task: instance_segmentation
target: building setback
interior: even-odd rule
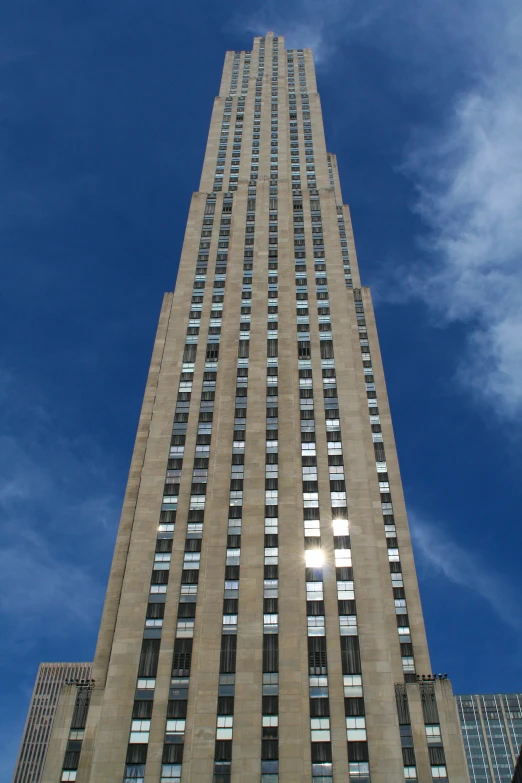
[[[52,728],[61,688],[65,681],[76,680],[88,680],[91,675],[92,663],[41,663],[39,666],[13,777],[13,783],[40,783]]]
[[[80,783],[220,783],[373,782],[469,780],[450,680],[432,676],[370,291],[361,286],[348,207],[343,204],[335,155],[327,151],[311,50],[286,50],[282,37],[255,38],[252,52],[228,52],[213,112],[200,185],[191,202],[175,291],[165,294],[141,414],[94,663],[95,688],[66,689],[46,768],[45,783],[76,780]],[[81,752],[68,746],[69,731],[84,722],[85,733]]]
[[[522,694],[457,695],[456,697],[471,783],[511,783],[517,758],[522,744]]]

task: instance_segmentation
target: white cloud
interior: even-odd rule
[[[452,539],[447,530],[440,524],[434,525],[426,521],[414,513],[410,514],[411,534],[416,556],[420,563],[425,563],[438,574],[442,574],[450,582],[474,593],[484,600],[501,621],[519,635],[522,634],[522,614],[519,603],[515,598],[515,592],[500,574],[496,573],[489,562],[483,560],[479,554],[468,548],[464,549]]]
[[[238,15],[235,19],[235,26],[254,35],[263,35],[270,30],[285,37],[286,48],[313,48],[316,64],[327,61],[346,38],[371,25],[380,10],[381,3],[375,2],[368,5],[357,3],[352,0],[324,0],[319,4],[313,0],[293,0],[283,3],[273,0],[267,0],[256,11]]]
[[[404,168],[416,188],[417,198],[413,208],[422,217],[428,233],[419,244],[418,262],[401,271],[401,290],[386,293],[394,301],[404,294],[422,299],[442,324],[464,322],[468,344],[463,351],[459,376],[463,384],[505,419],[516,419],[522,411],[522,157],[520,153],[522,123],[522,10],[514,0],[464,0],[459,5],[430,0],[416,6],[399,6],[386,0],[370,0],[364,4],[341,0],[328,0],[319,4],[310,0],[291,0],[286,3],[265,0],[255,12],[235,18],[241,28],[259,35],[270,29],[285,35],[288,46],[312,46],[319,62],[327,63],[351,56],[350,44],[378,49],[400,66],[400,91],[439,101],[439,119],[405,137],[406,159]]]
[[[450,120],[444,129],[420,141],[409,151],[406,169],[417,185],[418,200],[415,207],[428,227],[428,238],[423,242],[424,260],[407,273],[406,282],[409,292],[422,298],[443,322],[458,321],[468,323],[468,347],[460,372],[461,379],[481,397],[492,403],[501,416],[515,419],[522,411],[522,157],[519,150],[522,133],[522,69],[499,68],[473,90],[457,99]]]

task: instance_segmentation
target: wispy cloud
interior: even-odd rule
[[[235,26],[256,35],[263,35],[269,30],[284,36],[287,48],[313,48],[316,63],[323,63],[331,57],[342,42],[346,42],[347,37],[370,26],[379,13],[381,8],[387,1],[370,3],[369,5],[357,3],[352,0],[322,0],[320,6],[313,0],[291,0],[283,4],[274,0],[267,0],[254,11],[249,11],[236,16],[234,22]]]
[[[490,563],[484,560],[479,553],[467,548],[465,549],[452,538],[448,530],[441,525],[428,522],[419,515],[410,513],[411,533],[417,559],[421,567],[424,563],[438,575],[442,574],[450,582],[474,593],[484,601],[501,621],[518,635],[522,635],[522,613],[519,602],[515,598],[515,592],[501,574],[495,572]]]
[[[266,0],[253,12],[236,18],[236,24],[260,35],[269,28],[285,35],[289,46],[313,46],[319,62],[327,65],[332,56],[350,58],[350,44],[375,48],[403,66],[400,89],[404,94],[424,92],[439,102],[439,119],[431,120],[430,126],[413,128],[404,139],[405,153],[403,172],[412,179],[417,196],[412,207],[426,225],[416,262],[401,270],[401,289],[387,294],[396,301],[402,296],[420,298],[443,326],[451,322],[465,323],[468,347],[463,350],[459,374],[462,384],[502,418],[516,420],[522,411],[522,157],[519,152],[522,135],[522,12],[515,0],[466,0],[456,5],[429,0],[415,7],[400,7],[385,0],[371,0],[363,5],[345,0],[328,0],[319,5],[311,0],[293,0],[284,4]]]
[[[489,49],[483,70],[478,73],[472,89],[456,97],[443,126],[422,133],[414,139],[408,151],[405,172],[414,179],[417,193],[416,209],[429,231],[421,246],[422,255],[418,264],[405,272],[408,293],[422,298],[443,322],[458,321],[467,323],[468,348],[460,369],[461,380],[494,407],[503,418],[517,418],[522,411],[522,160],[519,141],[522,136],[522,59],[518,48],[522,30],[522,14],[509,2],[495,4],[496,22],[490,26],[477,28],[477,49]],[[486,13],[489,3],[478,3],[479,16],[485,24],[491,17]]]

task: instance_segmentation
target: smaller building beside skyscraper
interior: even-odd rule
[[[86,680],[90,678],[92,663],[41,663],[39,667],[34,688],[32,695],[20,748],[14,772],[13,783],[40,783],[45,759],[61,688],[65,681],[74,680]]]
[[[516,762],[522,742],[522,694],[457,695],[456,697],[471,783],[511,783]]]

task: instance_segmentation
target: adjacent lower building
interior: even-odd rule
[[[522,740],[522,694],[486,694],[460,695],[456,697],[471,783],[511,783]]]
[[[464,749],[450,680],[432,674],[371,295],[361,283],[349,209],[343,201],[336,157],[327,151],[312,50],[286,49],[282,37],[255,37],[252,51],[228,52],[214,105],[200,185],[191,202],[175,290],[164,297],[131,466],[93,668],[94,683],[64,688],[47,759],[43,783],[334,783],[469,782]],[[190,134],[190,106],[182,119]]]
[[[91,676],[92,663],[41,663],[38,670],[13,777],[13,783],[40,783],[52,728],[62,686],[67,682],[75,681],[82,682],[88,681]]]

